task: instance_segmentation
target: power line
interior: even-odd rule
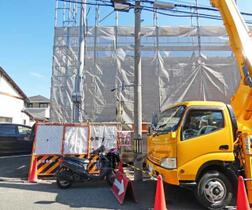
[[[187,8],[190,9],[205,10],[209,11],[218,12],[218,10],[217,9],[205,6],[190,5],[182,4],[174,4],[175,7]],[[250,16],[252,16],[252,13],[244,12],[239,12],[243,15]],[[156,3],[154,1],[146,0],[142,0],[142,2],[146,2],[152,4]]]
[[[111,4],[105,3],[95,3],[87,2],[85,3],[80,1],[72,0],[58,0],[58,1],[70,3],[82,4],[94,6],[107,6],[112,7],[114,6],[110,3]]]
[[[192,13],[189,15],[190,14],[186,15],[179,15],[166,13],[159,11],[157,11],[153,9],[143,8],[143,10],[153,12],[155,12],[162,15],[174,17],[196,17],[198,16],[194,13]],[[210,19],[215,20],[221,20],[221,18],[209,16],[205,15],[199,14],[199,17],[202,18]]]
[[[188,14],[188,15],[184,17],[197,17],[197,15],[191,11],[184,11],[176,9],[172,10],[166,10],[164,11],[166,12],[161,12],[165,10],[159,10],[158,11],[156,10],[152,7],[147,6],[143,6],[144,11],[146,8],[151,10],[147,10],[149,11],[153,11],[156,12],[160,14],[167,15],[168,13],[169,12],[174,13],[178,12],[176,13],[181,13]],[[212,15],[203,13],[199,13],[199,17],[203,18],[207,18],[212,19],[221,20],[221,17],[217,15]]]
[[[110,16],[114,13],[114,10],[112,11],[101,19],[99,22],[100,23],[101,23]]]
[[[151,12],[155,12],[162,15],[174,17],[197,17],[207,19],[218,20],[222,20],[222,18],[218,15],[200,13],[197,15],[191,11],[177,10],[179,9],[169,10],[162,10],[160,9],[156,10],[152,7],[144,5],[141,6],[142,10],[143,10]],[[76,0],[57,0],[59,1],[66,2],[70,3],[83,4],[94,6],[98,6],[113,7],[113,5],[110,1],[102,0],[97,0],[94,3],[90,2],[83,3],[83,2]],[[213,8],[199,6],[195,6],[182,4],[174,4],[176,8],[177,7],[189,9],[193,9],[204,10],[215,12],[219,11],[218,10]],[[152,5],[155,1],[146,0],[142,0],[142,2],[151,3]],[[240,13],[247,16],[252,16],[252,13],[248,13],[242,12]],[[130,7],[130,8],[134,8],[135,6],[134,4],[130,3],[134,1],[129,1]],[[248,24],[252,24],[252,21],[248,20],[246,20],[247,25]],[[173,14],[175,13],[179,13],[182,15]]]
[[[82,4],[94,5],[95,7],[96,5],[103,6],[109,6],[113,7],[113,3],[112,5],[111,1],[101,0],[96,0],[96,3],[92,3],[90,2],[84,3],[80,1],[76,0],[59,0],[59,1],[75,3]],[[183,8],[192,9],[205,10],[209,11],[218,12],[218,10],[217,9],[205,6],[188,5],[184,4],[174,4],[175,7],[179,7]],[[143,0],[140,2],[144,2],[148,3],[153,4],[156,2],[149,0]],[[243,15],[250,16],[252,16],[252,13],[244,12],[239,12]],[[135,5],[129,2],[134,2],[136,1],[130,0],[128,1],[131,7],[133,8]],[[145,6],[141,5],[143,6],[141,7],[147,7]],[[102,3],[97,3],[97,2],[101,2]],[[162,10],[161,8],[160,10]]]

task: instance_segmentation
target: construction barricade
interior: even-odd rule
[[[115,123],[89,123],[81,124],[76,123],[72,124],[68,123],[39,123],[35,125],[35,134],[34,138],[32,155],[29,174],[29,181],[32,182],[36,181],[36,176],[54,176],[58,169],[60,163],[60,159],[65,156],[87,157],[91,159],[90,164],[88,167],[90,173],[97,173],[96,164],[97,156],[91,156],[89,153],[96,149],[103,144],[107,150],[113,148],[117,148],[117,137],[119,126]]]

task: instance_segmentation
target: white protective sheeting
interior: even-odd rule
[[[35,152],[34,150],[35,155],[54,154],[61,154],[62,147],[63,133],[63,126],[57,125],[38,125],[37,128],[35,143]]]
[[[201,26],[198,31],[195,27],[142,27],[142,33],[141,55],[142,59],[142,88],[143,110],[143,121],[151,121],[152,112],[165,109],[170,105],[174,103],[189,100],[216,100],[228,103],[240,80],[238,68],[229,46],[228,38],[223,27],[207,26]],[[95,28],[89,28],[86,38],[85,66],[83,72],[83,81],[81,85],[82,95],[81,112],[83,121],[109,122],[114,121],[133,123],[133,105],[134,93],[133,89],[134,77],[134,27],[104,27],[100,26]],[[55,31],[51,97],[51,120],[58,122],[72,122],[73,115],[71,96],[73,91],[77,67],[79,27],[56,27]],[[201,37],[200,46],[197,37],[199,33]]]
[[[64,154],[87,154],[88,152],[88,127],[76,127],[78,126],[70,127],[66,126],[65,130],[64,143]]]
[[[91,128],[91,151],[95,150],[96,149],[102,145],[104,145],[106,150],[112,149],[113,148],[117,148],[117,128],[116,126],[108,125],[92,125]]]

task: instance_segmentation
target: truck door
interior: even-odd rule
[[[231,139],[230,130],[225,119],[227,117],[221,108],[201,108],[193,107],[188,109],[184,118],[181,130],[180,141],[178,141],[178,146],[177,150],[178,156],[178,169],[179,175],[181,180],[194,180],[195,177],[197,172],[197,168],[199,168],[201,164],[205,163],[208,159],[210,160],[215,159],[214,155],[219,154],[225,152],[232,152]],[[179,173],[182,171],[184,173]]]

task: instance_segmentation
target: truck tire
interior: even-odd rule
[[[224,209],[225,206],[229,206],[234,198],[234,189],[229,179],[222,173],[218,171],[214,170],[206,173],[202,176],[200,178],[198,182],[197,186],[195,190],[195,195],[198,201],[205,207],[212,210],[215,209]]]

